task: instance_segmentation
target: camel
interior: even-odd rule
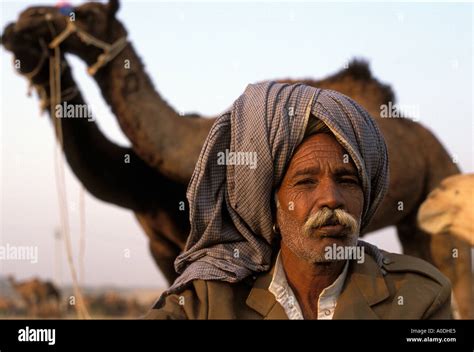
[[[149,238],[151,252],[158,266],[171,283],[176,277],[173,265],[174,257],[184,248],[189,229],[185,192],[203,143],[215,119],[192,115],[181,116],[156,92],[132,43],[128,43],[112,58],[92,75],[100,88],[103,96],[115,115],[121,128],[132,144],[132,148],[122,148],[109,141],[94,124],[84,119],[60,119],[64,137],[64,153],[72,169],[88,191],[98,198],[132,210]],[[337,90],[351,97],[367,109],[376,120],[386,139],[391,166],[389,191],[367,232],[395,224],[404,253],[422,258],[434,264],[451,279],[456,297],[471,298],[460,303],[462,317],[473,317],[471,275],[467,265],[471,260],[470,245],[461,240],[450,237],[431,237],[419,228],[416,221],[418,208],[427,195],[446,177],[459,173],[459,169],[441,144],[428,129],[409,119],[385,119],[380,116],[381,107],[395,103],[395,97],[390,87],[381,83],[372,76],[367,64],[355,61],[346,69],[323,80],[297,80],[317,87]],[[6,27],[1,41],[6,49],[12,51],[21,62],[20,72],[25,73],[48,102],[49,67],[43,58],[45,54],[44,43],[50,43],[60,33],[70,33],[61,38],[60,46],[62,53],[68,52],[81,58],[89,67],[96,68],[104,51],[89,43],[79,34],[85,32],[106,43],[117,43],[128,34],[125,27],[115,16],[119,6],[118,1],[111,1],[107,4],[89,3],[74,8],[75,26],[71,31],[69,18],[55,7],[32,7],[23,12],[16,23]],[[62,74],[63,100],[71,104],[85,104],[65,58],[62,55]],[[460,251],[456,261],[450,256],[452,247]],[[125,156],[131,162],[125,163]],[[65,94],[66,90],[75,94]]]
[[[453,235],[462,239],[474,246],[474,174],[466,174],[451,176],[442,181],[440,185],[431,192],[428,197],[421,206],[418,213],[418,221],[420,228],[433,236]]]
[[[16,313],[17,309],[17,308],[14,301],[8,297],[0,296],[0,317],[5,316],[10,316]]]
[[[8,280],[12,288],[19,294],[30,313],[33,317],[40,316],[45,314],[50,315],[58,315],[60,311],[61,294],[54,284],[49,281],[44,281],[34,278],[30,280],[19,282],[16,281],[13,276],[9,276]]]
[[[462,239],[474,247],[474,200],[473,196],[474,184],[474,174],[462,174],[449,177],[443,180],[440,185],[433,190],[422,204],[418,212],[418,223],[421,229],[434,237],[453,236]],[[455,251],[452,256],[458,256]],[[470,299],[466,295],[465,299]],[[457,299],[462,301],[462,298]]]
[[[113,291],[108,291],[95,295],[90,295],[86,296],[86,300],[87,304],[96,317],[106,316],[121,317],[127,318],[134,317],[138,317],[146,311],[146,308],[139,303],[134,297],[125,297],[125,296]]]

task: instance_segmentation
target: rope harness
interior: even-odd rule
[[[81,41],[87,45],[92,45],[104,51],[99,55],[95,63],[87,68],[88,75],[94,76],[98,71],[101,68],[117,57],[125,48],[129,44],[126,36],[120,38],[111,44],[105,42],[91,35],[79,27],[72,21],[65,19],[67,23],[65,29],[57,35],[52,22],[52,15],[48,13],[44,15],[51,34],[54,36],[52,41],[47,46],[43,38],[38,39],[42,50],[39,62],[34,69],[30,72],[22,74],[30,81],[30,88],[27,95],[31,96],[31,88],[35,87],[40,98],[41,103],[40,105],[41,111],[44,111],[51,103],[47,96],[45,89],[41,84],[34,84],[33,80],[39,73],[44,65],[46,59],[50,56],[48,50],[58,48],[62,42],[75,33]],[[77,87],[70,87],[61,92],[61,100],[69,100],[75,97],[79,92]],[[61,62],[61,73],[68,67],[67,62]]]
[[[128,44],[127,37],[122,37],[111,45],[91,35],[80,28],[72,21],[68,21],[65,29],[57,35],[52,22],[52,14],[46,13],[45,19],[53,39],[47,46],[41,37],[40,44],[42,51],[40,59],[37,65],[31,72],[22,74],[30,81],[30,87],[36,87],[41,100],[41,109],[45,110],[49,106],[56,134],[60,148],[56,148],[54,153],[56,182],[60,211],[61,228],[64,235],[68,263],[73,283],[73,288],[77,301],[75,308],[79,318],[90,319],[90,315],[87,309],[80,287],[74,263],[70,232],[70,227],[67,204],[67,198],[64,167],[64,161],[62,157],[62,151],[64,146],[63,133],[61,123],[55,116],[55,107],[63,101],[73,99],[79,92],[76,86],[61,91],[61,75],[67,67],[67,62],[61,62],[60,44],[70,36],[75,33],[83,43],[102,49],[103,53],[99,55],[96,62],[87,69],[89,75],[94,76],[98,70],[117,57]],[[80,203],[80,247],[79,260],[82,267],[84,262],[85,217],[83,188],[81,184]],[[46,90],[42,84],[34,84],[33,80],[39,73],[43,67],[49,56],[49,77],[50,99],[47,98]],[[48,49],[53,50],[53,55],[50,55]],[[83,269],[80,276],[83,281]]]
[[[58,36],[53,39],[49,45],[49,48],[53,49],[57,47],[72,34],[77,34],[81,41],[87,45],[92,45],[103,50],[103,54],[99,55],[97,61],[87,69],[89,75],[94,76],[98,70],[115,58],[128,44],[127,37],[122,37],[112,44],[109,44],[91,35],[80,28],[72,21],[68,21],[66,28]],[[51,19],[51,14],[46,14],[46,18],[49,22]]]
[[[68,206],[64,168],[64,161],[62,158],[62,153],[64,142],[61,123],[59,119],[55,118],[55,106],[61,103],[62,96],[61,92],[61,56],[59,46],[53,47],[54,55],[49,57],[50,89],[50,112],[54,125],[60,148],[56,147],[54,156],[55,164],[55,170],[58,199],[60,211],[60,217],[62,232],[65,239],[65,246],[69,268],[73,284],[73,290],[78,303],[74,305],[79,318],[86,319],[91,319],[85,303],[79,284],[73,258],[68,211],[67,204]],[[52,34],[56,34],[54,28],[47,18],[48,26]]]

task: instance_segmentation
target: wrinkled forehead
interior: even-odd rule
[[[329,163],[334,167],[346,167],[355,171],[356,167],[349,154],[331,133],[318,133],[306,137],[296,149],[290,161],[288,169],[293,169],[302,167],[306,167],[310,164],[316,164],[322,161]]]

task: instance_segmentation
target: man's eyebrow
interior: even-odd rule
[[[359,177],[357,170],[353,167],[339,166],[334,169],[334,175],[337,176],[347,176],[347,175]],[[292,176],[294,178],[301,176],[318,174],[320,170],[319,167],[314,166],[312,167],[308,167],[300,169],[294,172]]]
[[[334,171],[334,175],[339,176],[348,176],[346,175],[355,176],[359,177],[358,171],[353,167],[337,167]]]
[[[314,167],[306,167],[298,170],[293,173],[292,177],[295,178],[299,176],[308,175],[313,175],[319,173],[320,170],[319,167],[312,166]]]

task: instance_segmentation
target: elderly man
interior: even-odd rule
[[[176,260],[175,267],[181,275],[161,297],[146,318],[153,319],[429,319],[450,318],[450,283],[437,269],[422,260],[407,256],[388,253],[358,239],[360,233],[367,225],[384,197],[388,184],[388,158],[384,140],[374,121],[363,108],[347,97],[334,91],[316,89],[301,84],[291,85],[268,82],[249,86],[232,108],[217,119],[204,145],[186,194],[190,205],[191,232],[185,250]]]

